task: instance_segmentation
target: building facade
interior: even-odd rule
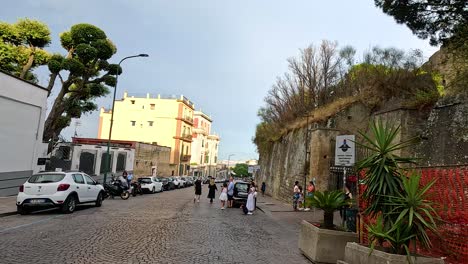
[[[22,184],[34,173],[45,168],[45,155],[47,152],[47,144],[42,144],[42,139],[46,114],[46,110],[48,90],[40,86],[30,83],[8,74],[0,72],[0,143],[2,147],[2,152],[0,160],[0,196],[16,195],[18,191],[18,187]]]
[[[218,148],[220,140],[219,136],[211,133],[212,119],[207,115],[200,111],[194,111],[194,125],[192,137],[193,139],[191,157],[191,174],[195,176],[216,176],[216,167],[218,160]]]
[[[134,141],[152,144],[155,143],[162,146],[171,147],[170,164],[170,175],[187,175],[190,167],[192,135],[194,104],[184,96],[176,97],[152,96],[148,94],[144,97],[129,96],[125,91],[123,98],[115,101],[112,135],[112,140],[123,140]],[[101,107],[98,132],[98,138],[107,140],[110,126],[111,111]]]

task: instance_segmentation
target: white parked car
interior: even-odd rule
[[[137,179],[141,185],[141,189],[142,187],[143,191],[147,191],[153,193],[157,192],[161,192],[163,188],[162,186],[163,186],[162,182],[158,182],[155,177],[142,177]]]
[[[186,182],[183,178],[179,176],[175,176],[174,179],[174,183],[176,184],[177,188],[182,188],[186,187],[187,183]]]
[[[72,213],[76,209],[76,205],[80,203],[95,203],[96,206],[101,206],[104,196],[104,190],[103,186],[99,184],[88,175],[82,172],[43,172],[31,176],[24,184],[20,186],[17,198],[17,211],[21,214],[27,214],[32,208],[59,207],[63,213]]]

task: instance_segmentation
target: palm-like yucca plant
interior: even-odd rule
[[[365,134],[360,132],[363,142],[356,142],[356,144],[368,150],[370,155],[357,163],[357,169],[365,172],[364,183],[367,187],[361,196],[368,202],[368,206],[363,213],[376,217],[378,213],[386,212],[391,210],[387,204],[389,196],[396,196],[402,191],[401,168],[401,164],[408,163],[414,163],[414,159],[400,156],[396,154],[397,151],[412,145],[416,142],[414,138],[407,141],[395,144],[395,140],[400,130],[400,126],[389,125],[381,120],[370,123],[371,137]],[[385,224],[389,224],[386,214],[383,214]]]
[[[355,142],[359,145],[369,150],[371,155],[357,163],[358,169],[365,172],[364,182],[366,188],[362,196],[369,204],[363,213],[376,218],[376,223],[368,227],[372,249],[376,243],[382,244],[382,241],[389,241],[392,253],[407,254],[410,262],[410,241],[419,241],[424,247],[430,247],[430,240],[426,231],[436,232],[436,221],[437,215],[430,202],[426,199],[427,191],[434,185],[433,181],[424,186],[420,186],[420,175],[413,174],[409,177],[406,176],[406,170],[400,166],[404,163],[414,163],[414,159],[400,156],[394,152],[413,145],[416,141],[414,138],[401,143],[394,143],[400,130],[399,126],[389,125],[380,120],[370,124],[371,136],[360,133],[365,142]]]
[[[436,180],[433,180],[424,186],[420,186],[421,175],[414,174],[409,177],[403,179],[403,192],[398,194],[396,197],[390,197],[388,205],[393,209],[388,213],[394,220],[396,217],[395,225],[404,225],[415,235],[415,239],[420,242],[423,247],[430,248],[431,243],[426,231],[437,233],[435,220],[438,219],[438,215],[432,206],[432,202],[426,200],[427,192],[434,184]]]
[[[349,203],[345,199],[344,195],[342,191],[336,190],[338,191],[326,191],[324,192],[316,191],[312,200],[311,205],[324,211],[324,228],[330,229],[334,228],[333,220],[334,212],[338,210]]]

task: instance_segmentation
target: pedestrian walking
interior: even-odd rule
[[[304,193],[302,187],[303,186],[299,186],[299,194],[298,205],[298,209],[301,211],[305,209],[305,204]]]
[[[233,207],[233,203],[234,187],[233,177],[231,176],[229,179],[229,184],[227,188],[228,205],[228,208],[232,208]]]
[[[251,186],[249,190],[248,195],[246,206],[248,211],[247,215],[252,215],[254,210],[255,210],[255,202],[256,190],[255,183],[252,182]]]
[[[224,183],[222,189],[221,194],[219,198],[221,202],[221,209],[223,210],[225,209],[226,201],[228,200],[227,191],[227,185],[228,184]]]
[[[298,201],[300,197],[299,184],[298,180],[297,182],[296,180],[295,183],[293,190],[293,207],[294,211],[297,211],[298,209]]]
[[[197,200],[197,202],[200,202],[200,197],[202,193],[202,182],[200,177],[198,177],[194,184],[195,188],[195,191],[194,204]]]
[[[314,181],[310,181],[307,187],[307,191],[305,203],[305,211],[310,211],[311,209],[311,204],[314,197],[315,190],[315,186],[313,182]]]
[[[213,199],[215,198],[215,193],[217,190],[217,186],[214,179],[210,179],[208,187],[209,191],[208,192],[208,197],[206,197],[210,199],[210,203],[213,203]]]
[[[266,186],[265,182],[262,182],[261,188],[262,196],[264,196],[266,188]]]

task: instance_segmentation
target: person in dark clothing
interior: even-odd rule
[[[213,203],[213,199],[215,198],[215,192],[217,191],[217,187],[215,182],[214,179],[210,179],[210,180],[208,188],[209,190],[207,198],[208,198],[210,199],[210,203]]]
[[[340,215],[344,222],[345,220],[346,222],[346,210],[350,207],[352,196],[351,190],[350,192],[351,187],[349,183],[346,183],[345,186],[345,190],[344,197],[346,202],[347,200],[348,204],[342,207],[340,211]]]
[[[194,203],[197,201],[198,202],[200,202],[200,196],[202,193],[202,182],[200,177],[198,177],[194,184],[195,188],[195,192]]]
[[[264,196],[266,188],[266,186],[265,182],[262,182],[261,188],[262,196]]]

